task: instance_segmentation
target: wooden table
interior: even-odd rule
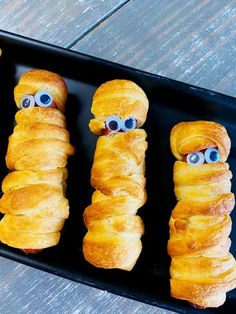
[[[231,0],[171,0],[103,0],[99,1],[93,0],[1,0],[0,5],[0,28],[15,33],[106,59],[210,89],[236,97],[236,1]],[[80,284],[13,262],[0,257],[0,313],[8,314],[17,313],[109,313],[172,313],[167,311],[148,305],[121,297]]]

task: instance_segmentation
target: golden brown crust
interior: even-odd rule
[[[23,75],[20,80],[14,91],[16,103],[18,107],[22,98],[28,94],[34,95],[38,90],[45,90],[50,92],[60,110],[53,108],[34,107],[20,110],[16,115],[16,125],[13,133],[9,138],[8,151],[7,149],[6,161],[8,168],[12,170],[18,170],[8,174],[3,181],[2,186],[3,195],[0,200],[0,212],[5,214],[0,223],[0,238],[1,242],[13,247],[21,249],[27,253],[37,253],[43,249],[57,244],[60,237],[60,232],[69,213],[69,205],[67,200],[64,195],[66,187],[67,170],[65,168],[68,156],[74,154],[74,149],[70,143],[69,134],[66,128],[65,118],[62,113],[67,95],[67,90],[64,82],[62,78],[56,74],[47,71],[39,70],[34,70]]]
[[[14,140],[18,142],[18,143],[23,142],[27,139],[55,139],[63,141],[69,141],[69,135],[68,131],[64,128],[54,124],[48,123],[36,122],[28,123],[30,122],[26,123],[21,123],[17,125],[14,129],[14,133],[10,137],[15,139]]]
[[[1,242],[15,248],[23,249],[27,248],[34,249],[42,249],[53,246],[57,245],[59,241],[60,236],[60,232],[44,233],[40,233],[36,234],[36,233],[14,231],[8,230],[4,223],[0,223],[0,232]]]
[[[215,258],[209,257],[203,257],[199,256],[198,258],[184,257],[173,258],[171,266],[171,275],[173,279],[171,281],[171,292],[173,297],[182,299],[186,299],[186,294],[188,297],[188,301],[199,306],[210,307],[217,307],[223,304],[225,300],[225,293],[236,287],[236,265],[234,257],[229,253],[226,255]],[[209,276],[209,270],[213,273],[214,271],[214,275]],[[188,267],[184,267],[183,265],[188,265]]]
[[[199,165],[192,166],[185,162],[180,161],[176,161],[174,165],[174,180],[175,186],[182,185],[198,185],[216,183],[216,184],[220,182],[222,185],[222,182],[232,180],[232,174],[227,163],[219,162],[221,163],[215,163],[209,164],[207,163]]]
[[[144,226],[142,220],[137,214],[137,210],[146,202],[145,179],[144,175],[145,169],[145,152],[147,148],[146,133],[143,129],[135,129],[126,132],[114,133],[107,133],[107,135],[100,136],[97,142],[91,174],[91,185],[96,189],[92,197],[92,203],[85,210],[83,216],[85,225],[88,231],[83,240],[83,253],[86,260],[94,266],[108,269],[117,268],[130,271],[134,266],[141,252],[142,244],[140,239],[144,231]],[[135,117],[138,121],[138,125],[142,125],[146,117],[148,106],[148,102],[144,93],[137,85],[132,82],[123,80],[115,80],[106,83],[99,87],[93,98],[92,111],[95,115],[95,119],[91,120],[89,125],[92,132],[100,134],[104,126],[104,122],[109,115],[115,114],[123,118],[131,116]]]
[[[40,213],[43,209],[47,209],[51,208],[51,212],[54,211],[54,216],[61,218],[68,218],[68,200],[64,196],[62,187],[58,187],[47,184],[30,184],[5,193],[0,200],[0,211],[5,214],[7,213],[13,215],[34,215]],[[58,208],[60,210],[58,213]]]
[[[86,235],[83,240],[83,251],[85,259],[96,267],[109,269],[118,268],[124,270],[130,271],[134,266],[141,252],[142,246],[141,242],[139,238],[131,237],[124,238],[119,235],[113,234],[99,234],[93,233],[89,231]]]
[[[91,182],[93,187],[97,188],[99,184],[98,181],[101,182],[117,175],[129,177],[133,175],[143,175],[144,171],[144,155],[147,148],[146,136],[146,132],[141,129],[136,129],[128,132],[116,133],[117,134],[111,133],[106,136],[100,136],[97,142],[97,146],[95,151],[94,160],[91,172]]]
[[[34,108],[30,108],[18,111],[15,116],[16,123],[19,125],[20,124],[39,123],[45,123],[54,124],[59,126],[65,128],[65,116],[58,110],[54,108],[46,108],[36,107],[32,107]]]
[[[227,238],[231,231],[231,225],[232,225],[230,217],[228,215],[220,216],[196,216],[198,215],[187,218],[189,219],[170,219],[170,239],[168,242],[168,253],[172,256],[199,255],[204,254],[206,250],[210,250],[219,245],[222,240]]]
[[[127,215],[123,214],[125,215],[107,217],[103,219],[93,220],[90,219],[86,225],[87,228],[89,228],[90,232],[94,233],[98,232],[98,233],[102,232],[103,233],[121,233],[125,236],[139,236],[140,232],[142,235],[144,231],[144,228],[142,220],[139,216],[135,215]]]
[[[85,259],[96,267],[109,268],[119,268],[125,270],[131,270],[135,264],[141,251],[142,246],[140,238],[144,231],[143,223],[140,217],[136,215],[137,211],[146,201],[145,184],[145,180],[140,180],[140,176],[144,178],[144,163],[145,151],[147,147],[146,138],[146,133],[142,130],[134,130],[126,133],[120,133],[110,136],[101,136],[97,143],[91,175],[91,185],[97,189],[94,193],[92,204],[86,208],[83,215],[85,224],[88,230],[83,243],[83,251]]]
[[[229,154],[231,144],[230,139],[224,127],[216,122],[208,121],[193,121],[189,122],[183,122],[179,123],[172,129],[170,137],[171,145],[171,150],[174,155],[178,160],[182,160],[183,155],[185,155],[191,152],[198,151],[205,149],[209,147],[217,147],[221,155],[223,163],[226,160]]]
[[[74,149],[69,142],[69,133],[64,127],[65,124],[64,117],[57,109],[51,108],[43,108],[36,107],[20,110],[17,114],[17,124],[14,129],[14,133],[9,137],[9,143],[6,158],[7,167],[12,170],[47,170],[59,168],[64,168],[66,165],[68,156],[74,154]],[[48,111],[48,115],[44,113]],[[52,123],[49,122],[51,118]]]
[[[21,108],[20,107],[20,103],[23,97],[27,95],[35,95],[37,91],[44,90],[48,92],[53,96],[53,100],[57,106],[60,111],[64,112],[66,99],[68,94],[66,85],[62,77],[55,73],[44,70],[40,70],[32,70],[27,72],[22,75],[17,85],[14,90],[14,96],[17,107]]]
[[[120,216],[110,216],[105,219],[93,220],[89,220],[86,226],[89,230],[83,241],[83,251],[85,259],[97,267],[108,268],[119,268],[125,270],[131,270],[135,264],[141,252],[142,246],[140,239],[140,235],[144,234],[144,228],[143,223],[140,217],[136,215],[135,216],[129,215],[122,215]]]
[[[55,139],[28,139],[24,142],[22,142],[22,138],[19,142],[14,138],[10,136],[8,149],[6,157],[6,163],[8,168],[12,170],[48,170],[58,168],[62,168],[66,166],[68,157],[74,153],[74,150],[70,143],[62,141]]]
[[[100,135],[102,130],[106,128],[104,123],[107,117],[111,115],[117,115],[121,118],[127,118],[131,116],[135,118],[138,123],[138,127],[142,126],[146,119],[149,104],[146,96],[144,92],[138,85],[131,81],[125,80],[115,80],[109,81],[101,85],[96,91],[93,98],[92,106],[91,110],[95,117],[96,118],[91,120],[89,126],[91,131],[96,134]]]
[[[63,227],[65,219],[55,217],[51,218],[46,218],[48,219],[38,217],[30,216],[24,216],[22,215],[14,216],[7,214],[3,217],[2,222],[3,225],[4,223],[4,227],[13,232],[34,233],[36,234],[41,233],[46,233],[59,232]]]
[[[224,303],[226,299],[226,293],[217,293],[217,289],[213,289],[217,286],[222,290],[228,291],[229,285],[227,284],[216,284],[218,285],[201,284],[193,282],[180,280],[175,280],[171,280],[171,296],[179,299],[186,300],[186,295],[188,295],[187,299],[190,303],[195,305],[194,306],[207,308],[208,307],[218,307]]]
[[[2,183],[2,189],[3,193],[5,193],[28,185],[35,184],[49,184],[53,186],[61,187],[61,186],[65,187],[66,185],[67,173],[67,169],[65,168],[57,168],[59,169],[55,169],[46,171],[30,171],[26,170],[10,172],[4,179]]]
[[[208,197],[214,197],[223,194],[230,193],[231,188],[231,184],[230,179],[232,178],[232,174],[227,163],[204,164],[192,166],[185,162],[176,161],[174,165],[174,173],[175,193],[178,201],[184,199],[188,199],[195,200],[199,198]]]
[[[194,215],[199,215],[207,216],[222,215],[229,214],[233,209],[235,205],[235,198],[233,193],[228,193],[224,194],[218,195],[214,197],[203,197],[200,199],[193,199],[189,198],[183,199],[179,201],[172,212],[172,217],[175,219],[179,218],[180,219],[185,219]]]
[[[176,161],[174,167],[174,174],[175,192],[178,202],[171,215],[170,222],[170,238],[168,242],[168,252],[172,259],[170,271],[171,277],[171,295],[176,298],[186,300],[200,308],[211,307],[218,307],[224,303],[226,296],[226,292],[236,287],[236,263],[234,258],[229,252],[231,242],[229,236],[232,227],[232,223],[229,215],[235,204],[234,194],[230,192],[232,174],[227,163],[219,162],[212,164],[191,165],[183,161]],[[221,161],[225,161],[229,153],[230,141],[224,127],[214,122],[199,121],[181,123],[174,127],[171,133],[171,149],[177,159],[182,160],[185,154],[212,147],[217,147],[222,157]]]
[[[126,195],[125,196],[113,197],[111,202],[109,195],[106,199],[99,201],[94,202],[86,208],[83,215],[84,219],[84,222],[86,226],[88,225],[90,220],[91,221],[101,219],[105,219],[115,215],[116,216],[128,214],[131,215],[135,215],[138,209],[145,203],[145,198],[142,202],[138,201],[137,201],[133,198]]]

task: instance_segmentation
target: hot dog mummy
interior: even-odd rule
[[[145,123],[148,107],[148,100],[143,90],[134,83],[126,80],[114,80],[102,84],[96,91],[93,98],[92,109],[95,118],[90,121],[89,128],[94,133],[100,135],[97,142],[91,174],[91,184],[95,189],[92,198],[92,204],[85,209],[83,217],[88,231],[83,240],[83,253],[86,260],[95,266],[108,269],[115,268],[126,270],[131,270],[135,264],[140,254],[142,248],[141,237],[144,231],[143,223],[136,211],[146,202],[145,181],[144,173],[145,169],[145,152],[147,148],[146,133],[143,129],[138,129]]]
[[[172,130],[170,139],[172,152],[178,160],[174,165],[174,174],[175,192],[178,202],[171,215],[170,222],[170,238],[168,244],[168,252],[172,259],[170,271],[171,279],[171,295],[176,298],[187,300],[197,308],[217,307],[224,303],[226,296],[226,292],[236,287],[236,263],[234,257],[229,253],[230,243],[229,235],[231,231],[231,220],[229,215],[235,204],[234,196],[231,192],[231,182],[232,174],[226,161],[229,154],[231,143],[225,128],[217,123],[205,121],[197,121],[193,122],[183,122],[176,125]]]
[[[15,115],[16,125],[13,132],[9,139],[6,161],[7,167],[12,171],[4,179],[2,185],[3,196],[0,200],[0,212],[5,214],[0,223],[0,241],[12,247],[21,249],[28,253],[36,253],[40,250],[57,244],[60,237],[60,232],[69,213],[69,206],[64,194],[66,186],[67,171],[65,167],[68,156],[73,154],[74,150],[69,141],[69,134],[65,127],[64,107],[67,97],[67,88],[63,79],[58,74],[43,70],[33,70],[23,74],[14,90],[14,96],[17,107],[21,109]]]

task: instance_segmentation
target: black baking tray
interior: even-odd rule
[[[76,154],[69,159],[68,166],[69,173],[67,194],[70,204],[70,216],[66,223],[59,245],[44,251],[36,255],[27,255],[22,252],[0,244],[0,255],[8,258],[66,278],[136,300],[181,313],[197,313],[203,312],[193,308],[186,302],[170,298],[169,287],[169,269],[170,261],[166,250],[169,230],[168,223],[171,211],[176,203],[173,187],[172,172],[174,160],[169,147],[169,137],[171,128],[180,121],[197,120],[202,119],[215,121],[223,124],[227,129],[232,141],[232,149],[228,160],[232,171],[236,173],[236,99],[228,96],[127,67],[100,59],[1,31],[0,36],[0,46],[3,52],[0,62],[0,183],[8,171],[5,165],[5,157],[9,135],[13,130],[16,108],[13,98],[13,89],[22,73],[30,69],[41,68],[56,72],[62,75],[66,81],[69,92],[69,97],[66,109],[66,116],[72,144],[76,147]],[[90,204],[92,190],[90,186],[90,171],[97,137],[89,131],[88,124],[92,116],[90,112],[92,97],[95,90],[101,83],[115,78],[132,80],[142,87],[148,96],[150,103],[149,113],[144,127],[148,134],[148,147],[146,161],[147,193],[148,197],[147,203],[138,211],[145,223],[145,234],[142,239],[143,243],[143,251],[134,269],[130,272],[115,270],[104,270],[93,267],[84,260],[82,252],[82,240],[86,231],[82,219],[82,214],[86,206]],[[236,289],[227,294],[227,300],[224,305],[216,309],[206,309],[203,313],[230,313],[236,309]],[[231,235],[232,243],[231,251],[236,257],[236,217],[234,211],[231,216],[234,222]],[[232,179],[232,190],[235,194],[236,184],[236,175]]]

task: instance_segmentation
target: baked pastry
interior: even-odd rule
[[[146,133],[143,129],[138,129],[145,121],[148,108],[148,101],[144,91],[132,81],[122,80],[113,80],[102,84],[96,91],[93,98],[92,109],[95,119],[91,120],[89,126],[91,131],[96,134],[104,134],[98,138],[91,173],[91,184],[95,189],[92,198],[92,204],[85,209],[83,216],[85,225],[88,231],[83,240],[83,253],[86,260],[97,267],[109,269],[115,268],[131,271],[140,254],[142,248],[141,237],[144,231],[142,219],[136,214],[138,209],[145,203],[146,199],[144,170],[145,172],[145,152],[147,148]]]
[[[149,104],[146,96],[142,89],[138,85],[131,81],[125,80],[113,80],[101,85],[98,89],[97,89],[93,98],[92,106],[91,111],[95,118],[90,120],[89,126],[90,130],[97,135],[101,135],[103,131],[107,129],[106,125],[106,121],[109,116],[116,115],[122,119],[125,119],[129,117],[135,117],[136,127],[139,128],[143,125],[146,119]]]
[[[5,214],[0,223],[0,241],[12,247],[21,249],[28,253],[36,253],[40,250],[57,244],[60,237],[60,232],[69,213],[69,206],[65,194],[67,173],[66,166],[68,156],[73,155],[74,149],[69,142],[69,134],[66,129],[65,118],[62,112],[67,98],[67,90],[64,80],[57,74],[44,70],[33,70],[23,74],[14,90],[14,96],[17,106],[21,109],[15,114],[16,124],[13,133],[9,138],[6,160],[7,167],[12,171],[4,179],[2,185],[3,195],[0,200],[0,212]]]
[[[205,121],[196,121],[194,122],[183,122],[178,124],[172,129],[170,139],[172,152],[178,160],[174,165],[174,176],[175,192],[178,202],[171,215],[170,222],[170,238],[168,242],[168,252],[172,259],[170,270],[171,279],[170,283],[172,296],[179,299],[187,300],[194,306],[198,308],[217,307],[224,303],[226,296],[226,292],[236,287],[236,263],[234,258],[229,252],[231,242],[229,238],[232,223],[229,214],[233,210],[235,203],[234,195],[231,191],[231,182],[232,174],[226,161],[230,151],[230,140],[225,128],[218,123]]]

